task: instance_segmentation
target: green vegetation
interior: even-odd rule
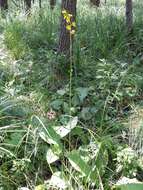
[[[100,190],[121,189],[137,190],[143,189],[143,139],[143,132],[142,128],[143,124],[142,100],[143,88],[143,54],[143,24],[143,3],[139,0],[134,3],[134,28],[132,33],[127,34],[125,23],[125,1],[108,0],[106,4],[102,4],[99,8],[91,7],[87,1],[83,0],[78,0],[76,30],[73,48],[73,56],[69,55],[62,55],[57,53],[57,48],[59,29],[60,8],[58,4],[53,11],[45,3],[41,10],[34,6],[28,18],[20,9],[10,4],[9,12],[6,18],[0,18],[0,137],[0,189],[5,190],[9,190],[22,189],[24,187],[35,190],[57,189],[86,190],[94,189]],[[128,186],[121,182],[124,177],[131,180],[131,184]],[[73,69],[70,68],[71,60],[73,64]]]

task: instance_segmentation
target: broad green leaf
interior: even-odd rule
[[[92,142],[90,144],[85,146],[81,146],[79,149],[79,152],[81,157],[86,163],[90,163],[90,164],[92,167],[92,173],[94,173],[94,174],[98,171],[101,176],[104,174],[105,167],[107,166],[108,160],[108,155],[107,150],[106,150],[104,145],[102,144],[104,143]]]
[[[94,182],[98,183],[99,175],[102,176],[104,173],[106,165],[107,167],[108,159],[108,155],[104,145],[102,144],[104,143],[99,143],[97,147],[96,145],[95,151],[94,148],[92,151],[96,152],[91,154],[91,150],[90,149],[86,149],[84,152],[82,149],[82,152],[80,147],[79,150],[73,150],[72,152],[68,153],[67,157],[69,160],[69,161],[74,169],[79,172],[88,179],[89,179],[93,182]]]
[[[53,109],[58,110],[60,109],[63,103],[63,101],[59,99],[60,100],[56,100],[52,102],[51,101],[51,105]]]
[[[104,173],[106,165],[107,167],[108,161],[108,153],[104,144],[105,143],[100,143],[98,147],[98,150],[96,154],[95,161],[96,169],[100,172],[98,173],[102,176]],[[94,165],[94,162],[93,163]]]
[[[80,114],[81,118],[85,120],[89,120],[94,116],[96,115],[94,114],[98,112],[98,109],[95,107],[83,107]]]
[[[57,90],[57,93],[62,96],[66,94],[67,90],[68,89],[59,89],[61,90]]]
[[[71,130],[75,128],[77,124],[78,120],[78,117],[75,117],[71,119],[66,126],[55,126],[54,129],[58,135],[61,135],[59,136],[63,138],[64,137],[71,132]]]
[[[49,186],[55,188],[53,189],[57,188],[56,189],[58,188],[59,189],[68,189],[66,188],[70,187],[70,185],[68,181],[67,182],[61,172],[55,172],[52,176],[50,180],[48,180],[48,182]]]
[[[72,103],[75,107],[76,106],[80,105],[80,99],[78,95],[76,93],[72,98]]]
[[[70,108],[69,109],[69,104],[65,102],[63,104],[63,111],[66,113],[68,113]]]
[[[81,112],[81,115],[82,119],[86,120],[90,120],[92,117],[92,113],[90,111],[90,107],[84,107]]]
[[[97,156],[97,152],[99,151],[99,145],[98,144],[94,142],[90,142],[90,144],[84,146],[80,146],[79,149],[78,149],[82,159],[86,162],[90,162],[94,161],[96,156]]]
[[[46,159],[49,165],[50,164],[51,164],[59,159],[60,158],[56,155],[58,154],[54,154],[56,153],[50,148],[49,148],[46,154]]]
[[[48,130],[46,132],[44,131],[39,132],[39,136],[46,142],[51,145],[53,145],[58,146],[56,147],[60,150],[58,151],[62,151],[62,145],[60,141],[60,137],[52,128],[48,128]]]
[[[45,131],[43,130],[39,132],[39,136],[46,142],[49,144],[59,144],[60,142],[60,137],[59,139],[60,136],[50,127]]]
[[[60,135],[56,133],[56,132],[52,127],[48,126],[47,128],[39,117],[35,116],[35,118],[39,121],[41,128],[39,126],[39,135],[43,140],[49,144],[57,145],[61,150],[61,148],[62,146],[60,140]]]
[[[88,88],[80,87],[76,89],[77,92],[81,102],[83,102],[83,101],[87,96],[88,94],[90,89]]]
[[[91,169],[89,165],[82,159],[78,151],[74,150],[73,151],[67,154],[67,157],[69,161],[74,169],[82,174],[87,177],[90,175]]]

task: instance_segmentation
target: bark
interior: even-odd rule
[[[126,0],[126,23],[127,31],[130,33],[132,31],[133,27],[133,9],[132,11],[133,7],[132,9],[133,4],[132,6],[132,0]]]
[[[2,11],[5,10],[5,11],[8,10],[8,0],[0,0],[0,7]]]
[[[31,6],[31,0],[24,0],[25,4],[26,11],[29,15],[30,14]]]
[[[42,4],[41,0],[39,0],[39,8],[41,9],[42,8]]]
[[[62,15],[61,22],[60,30],[59,43],[58,52],[61,53],[68,54],[70,50],[70,33],[66,28],[66,23]],[[62,0],[62,10],[66,10],[68,13],[72,14],[73,17],[72,18],[74,22],[76,19],[76,8],[77,0]]]
[[[90,0],[90,2],[91,4],[96,6],[99,7],[100,5],[100,0]]]
[[[50,6],[51,10],[53,10],[56,4],[56,0],[50,0]]]

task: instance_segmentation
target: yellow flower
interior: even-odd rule
[[[71,25],[66,25],[66,29],[69,31],[71,31],[72,27]]]
[[[64,18],[68,24],[69,23],[71,22],[71,18],[67,15],[65,15]]]
[[[72,14],[68,14],[69,17],[72,17]]]
[[[63,11],[62,9],[62,13],[63,15],[67,13],[68,12],[64,9]]]
[[[64,9],[62,12],[64,20],[65,20],[67,24],[66,23],[66,28],[69,32],[70,30],[70,34],[73,35],[75,34],[75,29],[74,31],[73,26],[75,28],[76,27],[76,23],[75,22],[71,20],[72,16],[73,15],[69,13]]]
[[[67,23],[70,23],[71,21],[72,14],[70,14],[65,10],[62,11],[63,16]]]
[[[75,27],[76,27],[76,23],[74,22],[72,22],[72,26]]]
[[[75,30],[71,30],[70,33],[72,35],[76,34],[75,33]]]

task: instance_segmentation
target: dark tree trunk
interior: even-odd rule
[[[63,17],[62,15],[61,22],[60,30],[59,43],[58,52],[61,53],[68,54],[70,50],[70,33],[66,28],[66,23],[64,18]],[[77,0],[62,0],[62,10],[65,10],[72,15],[72,21],[75,21],[76,17],[76,6]]]
[[[51,10],[53,10],[56,4],[56,0],[50,0],[50,6]]]
[[[132,31],[133,27],[133,12],[132,8],[133,10],[132,0],[126,0],[126,23],[127,31],[130,33]]]
[[[31,0],[24,0],[25,4],[26,11],[29,15],[30,14],[31,6]]]
[[[39,8],[41,9],[42,8],[42,4],[41,0],[39,0]]]
[[[0,7],[2,11],[4,11],[8,10],[8,0],[0,0]]]
[[[90,0],[90,2],[91,4],[96,6],[99,7],[100,5],[100,0]]]

